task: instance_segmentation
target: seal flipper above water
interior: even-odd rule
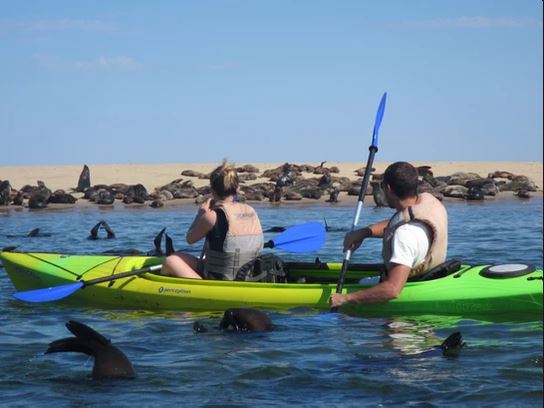
[[[162,240],[164,233],[165,235],[166,227],[164,227],[155,237],[153,243],[154,241],[155,254],[158,256],[164,255],[163,254],[161,247]]]
[[[91,328],[77,321],[70,321],[65,325],[76,337],[65,338],[51,342],[45,354],[59,352],[80,352],[94,357],[94,363],[93,370],[91,375],[93,379],[135,378],[135,371],[131,363],[122,351],[113,345],[110,340],[105,337]]]
[[[113,239],[115,238],[115,234],[111,228],[107,223],[106,221],[102,220],[97,223],[91,230],[88,239],[95,240],[99,239],[98,234],[100,228],[103,228],[107,233],[107,239]]]
[[[40,228],[34,228],[34,229],[30,231],[27,235],[29,237],[49,237],[52,235],[49,233],[44,233],[40,231]]]
[[[71,320],[65,325],[69,331],[73,333],[77,337],[93,339],[102,344],[107,345],[111,343],[111,341],[93,329],[86,325],[77,321]]]
[[[175,251],[172,238],[166,234],[165,235],[165,248],[166,254],[167,256],[173,254],[171,253],[175,253]]]
[[[88,238],[88,239],[97,240],[98,238],[98,231],[101,225],[101,222],[99,222],[90,230],[90,234]]]
[[[174,246],[173,245],[173,241],[169,235],[165,233],[167,227],[164,227],[155,237],[153,241],[154,243],[154,250],[149,252],[148,251],[148,255],[157,256],[161,256],[165,255],[167,256],[175,252]],[[161,248],[162,241],[163,235],[165,238],[165,251],[163,252]]]
[[[107,239],[114,239],[115,237],[115,233],[107,223],[106,221],[102,221],[102,226],[107,233]]]
[[[287,229],[285,227],[279,226],[274,226],[270,228],[269,228],[263,232],[283,232]]]
[[[29,232],[27,236],[30,237],[34,237],[38,236],[40,232],[39,228],[35,228]]]

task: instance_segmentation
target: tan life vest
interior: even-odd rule
[[[392,256],[392,239],[396,230],[401,226],[414,221],[418,221],[428,225],[432,236],[427,254],[423,261],[411,269],[409,277],[419,275],[442,263],[446,260],[448,235],[448,222],[446,209],[438,199],[428,193],[421,193],[419,196],[419,201],[416,205],[409,207],[401,212],[394,215],[391,220],[398,214],[400,215],[400,221],[393,225],[388,225],[384,232],[382,253],[385,265],[386,271],[391,270],[391,265],[390,260]]]
[[[261,254],[263,247],[263,234],[261,225],[258,217],[254,209],[248,205],[240,203],[234,203],[230,204],[218,203],[214,208],[221,208],[226,216],[228,227],[223,246],[222,251],[217,251],[206,247],[205,252],[204,277],[208,278],[226,280],[234,280],[236,274],[240,267]]]

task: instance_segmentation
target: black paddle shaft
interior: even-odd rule
[[[370,177],[371,175],[374,158],[375,155],[378,150],[378,147],[372,144],[369,148],[369,155],[366,166],[361,188],[358,197],[358,201],[364,202],[364,199],[366,195]]]
[[[83,284],[82,288],[92,285],[104,282],[111,281],[131,276],[137,275],[156,270],[161,269],[163,265],[153,265],[144,268],[125,272],[120,273],[99,278],[93,279],[86,281],[81,281]]]
[[[369,148],[369,154],[361,187],[358,198],[358,202],[362,205],[364,202],[372,169],[375,154],[378,150],[378,147],[372,144]],[[346,273],[349,265],[349,257],[346,256],[343,261],[340,275],[336,290],[336,293],[341,293],[345,280]],[[352,231],[354,231],[357,223],[358,223],[358,210],[352,226]],[[330,309],[333,312],[337,311],[336,307]]]

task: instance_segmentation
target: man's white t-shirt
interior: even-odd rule
[[[429,244],[431,237],[431,232],[429,226],[421,222],[416,221],[400,226],[395,232],[392,241],[392,256],[390,262],[407,266],[413,268],[423,261],[429,250]],[[398,215],[391,220],[390,225],[395,225],[399,220],[400,216]]]

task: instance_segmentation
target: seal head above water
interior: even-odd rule
[[[259,310],[248,308],[230,308],[225,311],[217,329],[223,331],[240,333],[259,332],[270,331],[274,329],[272,322],[266,313]],[[194,333],[205,333],[209,331],[208,325],[198,321],[193,324]]]
[[[219,326],[223,330],[227,330],[230,328],[236,332],[257,332],[270,331],[273,329],[273,325],[267,314],[259,310],[247,308],[232,308],[226,310]]]

